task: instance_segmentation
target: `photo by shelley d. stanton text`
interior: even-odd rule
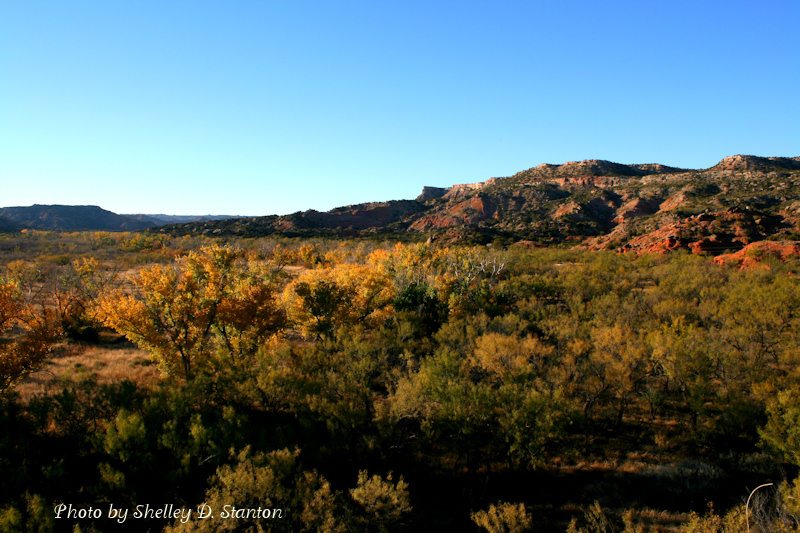
[[[155,506],[148,504],[141,504],[131,508],[116,507],[113,503],[106,508],[105,506],[75,507],[71,504],[63,503],[54,506],[55,519],[94,519],[107,518],[122,523],[129,519],[163,519],[178,520],[184,524],[193,518],[200,519],[220,518],[225,519],[280,519],[285,517],[285,510],[281,508],[258,507],[254,508],[242,508],[231,505],[224,505],[221,509],[216,510],[206,504],[202,504],[193,509],[177,506],[173,504],[166,504],[159,506]]]

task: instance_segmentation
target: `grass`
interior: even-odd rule
[[[41,370],[31,374],[14,388],[23,402],[35,396],[61,391],[64,381],[74,381],[93,376],[100,383],[113,383],[128,379],[145,386],[156,383],[160,379],[157,366],[151,359],[148,353],[140,349],[119,335],[103,332],[99,343],[91,345],[79,343],[64,343],[56,346],[55,354]]]

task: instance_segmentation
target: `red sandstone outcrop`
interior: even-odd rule
[[[421,231],[436,228],[443,228],[462,225],[470,225],[486,219],[495,214],[495,206],[487,199],[480,196],[473,196],[446,209],[444,213],[437,215],[423,217],[411,224],[410,229]]]
[[[616,223],[621,223],[627,220],[638,217],[649,215],[655,212],[656,210],[652,202],[646,199],[641,198],[637,198],[620,207],[616,212],[616,216],[612,221]]]
[[[622,178],[616,177],[599,176],[593,175],[575,175],[550,178],[549,182],[556,184],[561,187],[569,188],[584,187],[588,187],[609,188],[617,186],[622,183]]]
[[[686,193],[682,191],[678,193],[671,196],[664,201],[659,205],[659,212],[670,211],[676,209],[684,204],[686,200]]]
[[[466,184],[457,184],[447,188],[447,192],[443,196],[446,198],[456,198],[470,192],[482,189],[496,183],[503,178],[495,177],[494,178],[490,178],[483,182],[470,183]]]
[[[560,218],[566,216],[582,216],[581,212],[582,210],[581,206],[577,202],[571,201],[559,207],[553,212],[552,217],[555,218]]]
[[[627,226],[624,222],[608,234],[586,240],[585,245],[592,250],[607,249],[623,242],[617,249],[621,252],[648,253],[662,253],[677,248],[686,248],[695,253],[708,253],[717,254],[726,250],[739,249],[756,240],[762,239],[758,224],[749,209],[731,208],[723,211],[700,213],[675,222],[663,223],[655,230],[630,238]]]
[[[622,253],[631,252],[639,254],[644,253],[664,253],[678,248],[687,247],[688,241],[684,236],[685,224],[678,223],[666,225],[652,232],[632,238],[617,250]]]
[[[800,255],[800,242],[796,241],[760,241],[749,244],[737,252],[728,254],[720,255],[714,258],[713,261],[721,265],[728,264],[739,264],[741,269],[751,268],[758,265],[766,268],[770,268],[770,262],[775,259],[785,261],[791,256],[796,256]]]

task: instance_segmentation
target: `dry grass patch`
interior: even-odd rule
[[[16,386],[16,391],[23,402],[37,395],[46,394],[62,389],[65,382],[76,381],[92,377],[102,384],[116,383],[128,379],[142,386],[146,386],[157,382],[160,378],[157,365],[152,361],[148,353],[123,340],[113,339],[96,345],[68,344],[56,347],[56,355],[48,360],[42,369],[30,375]]]

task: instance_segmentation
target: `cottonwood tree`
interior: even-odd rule
[[[305,271],[286,287],[282,295],[284,303],[289,312],[289,317],[305,334],[321,338],[330,338],[338,325],[363,323],[375,327],[392,314],[391,303],[396,295],[384,264],[385,253],[375,252],[369,256],[365,265],[351,264],[342,264],[329,268],[319,268]]]
[[[0,393],[10,388],[28,374],[38,369],[50,353],[52,344],[58,337],[58,331],[48,318],[46,310],[38,313],[25,302],[16,283],[0,278]]]
[[[118,291],[100,299],[97,312],[106,325],[113,328],[153,355],[167,373],[190,381],[199,373],[219,366],[245,367],[252,363],[252,358],[260,345],[285,326],[285,314],[275,298],[277,288],[273,272],[266,267],[240,261],[240,254],[231,248],[214,245],[189,254],[172,265],[143,269],[135,280],[133,295]]]

